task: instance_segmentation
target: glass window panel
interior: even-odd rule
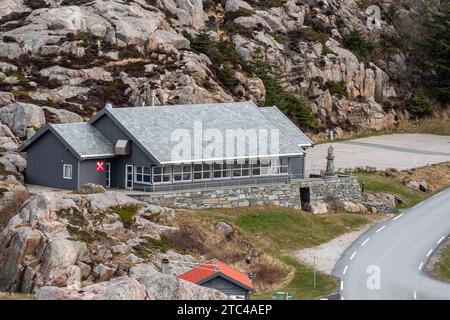
[[[202,174],[201,172],[197,172],[195,173],[194,174],[194,180],[201,180],[202,178]]]
[[[211,174],[208,170],[208,172],[203,172],[203,179],[210,179],[211,178]]]

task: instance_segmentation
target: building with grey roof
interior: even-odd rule
[[[107,187],[148,191],[178,190],[209,187],[287,181],[293,177],[303,177],[305,150],[313,145],[310,139],[299,129],[276,107],[259,108],[251,102],[123,108],[105,107],[87,123],[65,124],[48,124],[22,145],[18,151],[27,153],[28,166],[26,176],[26,183],[66,189],[75,189],[87,182],[97,183]]]

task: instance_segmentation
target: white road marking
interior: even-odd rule
[[[416,301],[417,298],[417,294],[415,290],[414,292],[414,298]]]
[[[340,290],[343,290],[344,286],[344,281],[341,281]]]
[[[382,231],[386,226],[387,225],[384,225],[375,232],[378,233]]]
[[[404,215],[403,213],[399,215],[394,218],[393,221],[395,221]]]
[[[421,270],[424,264],[422,261],[418,269]]]
[[[433,251],[433,249],[430,249],[426,256],[429,257]]]
[[[439,244],[445,239],[445,236],[441,237],[439,241],[436,243]]]
[[[348,265],[346,265],[343,271],[344,276],[345,275],[347,271],[348,267]]]
[[[370,239],[371,238],[367,238],[361,245],[362,248]]]
[[[357,253],[356,251],[354,252],[353,253],[350,258],[351,261]]]

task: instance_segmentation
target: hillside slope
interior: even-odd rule
[[[284,112],[305,129],[314,127],[320,131],[333,126],[337,132],[389,128],[410,115],[403,109],[410,98],[410,80],[414,78],[408,68],[408,54],[400,46],[400,35],[390,22],[391,1],[374,1],[383,9],[379,29],[368,29],[365,9],[372,1],[347,1],[241,0],[138,0],[134,1],[72,0],[0,0],[0,107],[18,101],[45,107],[46,121],[72,121],[78,117],[62,117],[59,109],[69,110],[88,118],[110,101],[116,106],[202,103],[238,100],[252,100],[261,105],[277,103]],[[399,20],[408,22],[412,13],[395,4]]]

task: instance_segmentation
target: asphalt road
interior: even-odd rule
[[[450,233],[450,188],[405,211],[399,215],[389,220],[383,222],[370,229],[357,240],[346,251],[334,269],[332,274],[341,279],[340,290],[341,300],[385,300],[389,299],[402,300],[450,299],[450,283],[441,282],[430,277],[423,270],[434,252]]]

